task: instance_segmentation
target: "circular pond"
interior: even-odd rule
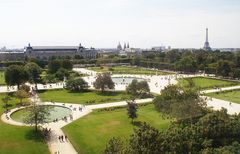
[[[146,79],[131,77],[112,77],[112,81],[116,84],[129,84],[135,79],[138,81],[143,81]]]
[[[45,105],[49,107],[50,114],[47,120],[47,122],[51,122],[56,119],[60,119],[66,116],[68,116],[72,113],[71,109],[65,107],[59,106],[47,105]],[[24,122],[25,117],[29,114],[29,110],[28,109],[32,107],[26,107],[28,108],[21,109],[11,114],[11,118],[16,121],[19,122]]]

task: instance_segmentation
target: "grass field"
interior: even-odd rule
[[[217,87],[223,87],[239,85],[240,83],[240,82],[234,81],[229,81],[225,80],[215,79],[200,77],[193,77],[195,78],[191,78],[195,86],[201,89],[211,89]],[[188,79],[180,79],[179,81],[179,85],[183,86],[185,87],[189,85]]]
[[[4,71],[0,71],[0,85],[5,85],[6,83],[5,82]]]
[[[79,153],[86,154],[97,154],[101,153],[104,149],[109,139],[113,137],[119,137],[123,139],[127,139],[133,133],[133,129],[138,127],[131,124],[131,120],[127,116],[126,111],[126,107],[121,109],[117,109],[113,111],[96,111],[68,125],[63,128],[64,132],[68,135],[68,137],[75,148]],[[154,107],[151,103],[150,105],[144,106],[139,107],[138,112],[138,117],[136,120],[137,122],[144,121],[149,123],[156,128],[160,130],[164,130],[168,128],[170,121],[166,119],[164,120],[159,113],[155,111]]]
[[[114,67],[110,67],[112,68],[106,67],[91,67],[87,69],[93,70],[99,72],[112,72],[114,74],[139,74],[152,75],[156,75],[156,71],[158,75],[167,75],[172,74],[172,73],[161,71],[151,70],[146,68],[138,67],[122,66],[116,66]]]
[[[131,96],[122,91],[112,92],[107,92],[103,94],[100,93],[95,91],[85,92],[73,92],[66,90],[49,90],[47,91],[39,91],[39,97],[40,97],[42,101],[50,101],[67,103],[86,104],[93,104],[106,103],[122,101],[127,99]]]
[[[217,93],[211,93],[205,94],[208,96],[215,98],[224,100],[236,103],[239,103],[240,105],[240,90],[234,90],[230,91],[225,91]]]
[[[38,134],[36,137],[33,132],[33,128],[29,127],[21,127],[9,125],[4,123],[0,120],[0,154],[48,154],[50,153],[47,145],[44,141],[42,135]],[[2,100],[5,94],[0,94],[0,114],[2,115],[4,111],[3,107],[1,106],[3,105]],[[15,106],[18,102],[19,101],[14,98],[12,98],[12,99],[9,103],[13,105],[10,107],[15,107]]]

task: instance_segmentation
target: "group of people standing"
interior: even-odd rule
[[[63,143],[65,139],[66,142],[68,142],[68,138],[66,134],[65,136],[63,135],[62,135],[58,137],[59,141],[61,142],[59,143]]]

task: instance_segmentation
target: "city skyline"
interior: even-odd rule
[[[205,41],[205,29],[209,27],[209,40],[212,48],[240,48],[240,31],[238,27],[240,27],[240,1],[234,0],[214,0],[210,1],[204,0],[184,0],[180,2],[176,0],[151,0],[147,1],[141,0],[118,0],[120,1],[108,0],[101,1],[93,0],[83,0],[79,1],[75,0],[55,0],[49,1],[45,0],[39,1],[21,0],[23,1],[11,0],[0,0],[0,16],[2,20],[0,31],[0,47],[6,46],[8,48],[21,48],[30,42],[33,45],[75,45],[81,43],[86,47],[107,48],[116,48],[117,44],[126,40],[131,43],[131,47],[149,48],[153,46],[169,45],[175,48],[202,48]]]

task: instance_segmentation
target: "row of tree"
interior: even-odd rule
[[[140,55],[132,55],[127,57],[123,57],[116,55],[110,55],[107,57],[102,57],[98,58],[95,64],[118,63],[130,63],[131,65],[135,65],[150,68],[167,69],[175,71],[179,71],[187,73],[193,73],[201,71],[204,72],[218,75],[219,76],[236,78],[240,78],[240,52],[228,52],[212,51],[212,52],[201,50],[181,50],[176,49],[166,52],[160,52],[152,51],[144,52]]]
[[[8,86],[12,86],[17,85],[19,89],[21,84],[28,82],[32,83],[36,85],[39,83],[53,82],[62,81],[66,78],[73,76],[75,77],[79,75],[71,72],[73,66],[71,62],[71,61],[65,59],[63,60],[52,60],[48,62],[48,67],[47,71],[44,71],[44,69],[40,67],[37,63],[33,62],[23,63],[20,65],[9,65],[5,71],[5,79],[6,83]]]
[[[28,82],[36,84],[40,82],[40,76],[42,69],[35,63],[31,62],[24,65],[11,65],[6,69],[5,74],[5,79],[6,83],[8,86],[12,86],[17,85],[17,86],[19,90],[20,85],[24,84],[24,83]]]

